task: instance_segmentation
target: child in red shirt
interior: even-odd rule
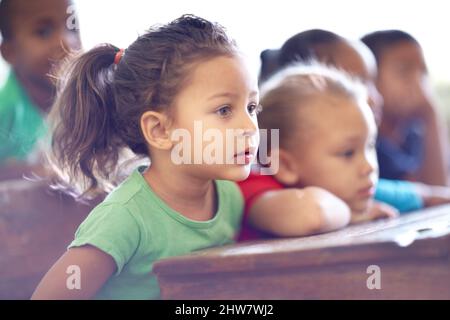
[[[367,93],[363,85],[353,81],[342,72],[319,65],[311,66],[292,66],[279,73],[261,87],[261,103],[263,110],[258,119],[260,128],[268,130],[279,129],[279,146],[269,148],[270,158],[278,160],[278,169],[274,175],[262,175],[254,172],[247,180],[239,183],[246,202],[243,225],[239,240],[247,240],[265,238],[272,236],[302,236],[335,230],[352,223],[367,221],[379,218],[397,216],[396,210],[387,205],[372,201],[378,177],[378,168],[375,149],[377,129],[372,111],[367,103]]]

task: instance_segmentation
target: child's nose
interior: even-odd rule
[[[245,120],[239,128],[244,130],[244,135],[247,136],[251,136],[255,135],[258,131],[258,127],[257,122],[256,120],[246,115]]]
[[[363,176],[367,176],[371,174],[378,169],[378,165],[376,159],[377,158],[373,159],[369,156],[365,156],[364,158],[363,156],[363,161],[361,167],[361,175]]]

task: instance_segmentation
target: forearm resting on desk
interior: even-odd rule
[[[277,236],[302,236],[331,231],[348,225],[351,215],[350,209],[343,201],[329,192],[323,189],[315,187],[308,187],[303,189],[294,188],[267,192],[263,194],[255,201],[250,209],[249,216],[249,222],[255,227],[263,231],[268,232]]]

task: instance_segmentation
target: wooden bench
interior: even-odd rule
[[[24,177],[45,176],[47,173],[46,168],[41,164],[29,164],[22,162],[13,163],[5,164],[0,165],[0,181],[17,180],[23,180],[23,176]]]
[[[22,179],[18,180],[3,181],[0,184],[0,299],[28,299],[41,279],[57,259],[62,255],[73,238],[77,227],[85,218],[94,204],[88,205],[79,203],[69,197],[49,189],[47,182],[32,182]]]
[[[199,251],[185,256],[169,258],[155,263],[154,270],[159,282],[163,299],[450,299],[450,204],[402,216],[393,220],[382,220],[353,226],[331,233],[301,238],[290,238],[243,243]],[[380,290],[376,288],[379,279]]]

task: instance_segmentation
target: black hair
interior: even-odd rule
[[[266,50],[261,53],[261,71],[259,80],[261,82],[267,79],[277,71],[292,63],[301,61],[305,62],[317,59],[315,50],[316,50],[318,46],[331,44],[341,40],[343,38],[332,32],[320,29],[312,29],[298,33],[287,40],[285,42],[279,50]]]
[[[332,32],[320,29],[312,29],[297,34],[288,39],[282,46],[280,50],[279,61],[280,66],[282,67],[297,61],[306,61],[315,58],[314,49],[318,46],[333,43],[341,40],[341,37]]]
[[[382,54],[385,49],[394,45],[400,42],[408,41],[413,43],[418,44],[418,41],[411,35],[403,31],[399,30],[382,30],[380,31],[372,32],[362,37],[361,40],[373,53],[378,63]]]
[[[261,67],[259,77],[259,81],[260,83],[264,81],[271,75],[279,68],[278,65],[279,49],[267,49],[263,51],[260,53]]]
[[[12,37],[12,33],[11,20],[13,14],[12,5],[12,0],[0,0],[0,33],[3,39],[3,40],[7,40],[11,38]]]

